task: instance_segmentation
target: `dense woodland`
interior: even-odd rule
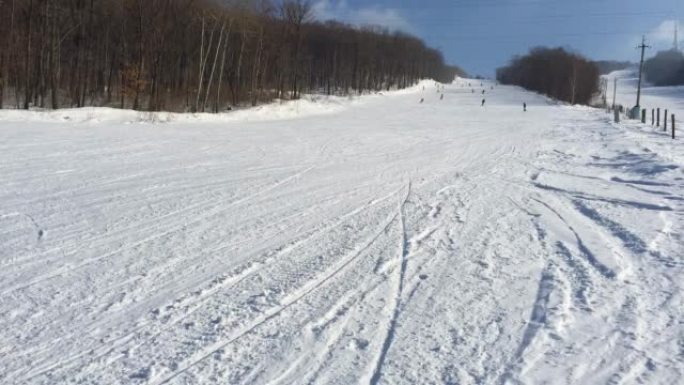
[[[599,70],[596,64],[577,54],[569,52],[561,48],[548,48],[541,47],[532,49],[526,56],[513,58],[508,66],[501,68],[497,70],[497,80],[502,83],[515,85],[544,94],[558,100],[564,101],[574,104],[590,104],[598,92],[599,80]]]
[[[672,49],[672,50],[658,52],[654,57],[647,60],[644,64],[644,69],[647,81],[657,86],[684,85],[684,55],[681,51]]]
[[[398,32],[392,33],[377,27],[357,28],[334,22],[317,22],[312,17],[310,4],[303,0],[262,1],[172,0],[0,0],[0,108],[108,106],[144,110],[219,111],[238,105],[253,105],[278,98],[293,99],[306,92],[341,94],[407,87],[423,77],[450,82],[459,69],[445,65],[441,52],[430,48],[417,38]]]

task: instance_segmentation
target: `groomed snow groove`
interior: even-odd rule
[[[232,116],[182,116],[145,122],[132,112],[71,110],[55,113],[0,111],[0,348],[0,384],[535,384],[675,384],[684,377],[684,259],[684,146],[658,131],[631,121],[615,126],[604,112],[585,107],[561,105],[516,88],[460,78],[445,88],[443,101],[430,81],[404,91],[317,104],[310,102],[299,112],[266,106]],[[487,105],[482,109],[480,87],[486,89]]]

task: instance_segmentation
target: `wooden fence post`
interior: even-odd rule
[[[671,115],[672,133],[672,139],[675,139],[675,115],[673,114]]]
[[[667,130],[668,115],[668,111],[667,108],[664,112],[664,122],[663,131],[666,132]]]
[[[644,125],[646,122],[646,110],[644,110],[646,109],[642,110],[642,115],[641,120]]]
[[[660,127],[660,108],[657,108],[657,113],[656,126],[659,127]]]
[[[652,109],[652,123],[651,121],[652,127],[655,123],[655,109]]]

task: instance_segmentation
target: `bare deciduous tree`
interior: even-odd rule
[[[497,78],[501,83],[518,85],[527,89],[532,90],[569,103],[589,104],[598,91],[599,71],[597,65],[577,54],[568,52],[562,48],[533,48],[527,55],[520,57],[515,57],[508,66],[501,68],[497,70]]]
[[[460,70],[446,65],[440,53],[413,36],[376,27],[357,28],[336,22],[317,22],[312,18],[311,3],[306,0],[221,1],[211,0],[0,0],[0,108],[13,97],[16,107],[29,108],[34,105],[57,107],[79,107],[84,105],[130,107],[142,110],[170,110],[217,111],[244,103],[255,104],[277,98],[299,98],[303,92],[340,94],[406,87],[420,79],[429,77],[449,82]]]

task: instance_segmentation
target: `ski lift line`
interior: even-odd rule
[[[516,7],[530,5],[534,5],[554,3],[558,4],[563,2],[563,0],[529,0],[505,3],[498,0],[486,1],[488,0],[480,0],[482,1],[462,2],[455,2],[447,6],[439,5],[420,4],[420,10],[429,9],[445,9],[449,8],[453,9],[460,8],[470,8],[493,7]],[[410,6],[397,5],[390,7],[398,10],[405,9],[414,9]],[[595,1],[587,0],[583,3],[590,4],[595,4]],[[582,0],[578,0],[574,3],[582,3]]]
[[[656,19],[661,19],[664,17],[670,17],[673,13],[664,11],[662,12],[638,12],[579,14],[575,15],[571,14],[545,15],[538,17],[508,17],[507,20],[513,24],[534,22],[535,23],[545,23],[550,22],[555,23],[559,20],[565,20],[579,17],[597,19],[619,18],[628,19],[634,17]],[[476,23],[477,27],[492,25],[499,25],[499,22],[486,20],[475,20],[471,17],[462,17],[432,16],[422,17],[418,15],[413,15],[410,20],[410,24],[416,26],[438,26],[452,27],[455,22],[459,23],[462,26],[470,22]],[[397,15],[396,19],[402,18]],[[318,20],[324,22],[329,20]]]
[[[550,6],[566,4],[567,0],[530,0],[511,2],[505,3],[499,0],[494,0],[490,1],[484,0],[479,1],[465,2],[456,2],[447,6],[437,5],[422,4],[418,7],[396,5],[392,5],[390,8],[394,10],[405,10],[413,12],[427,10],[440,10],[476,8],[490,7],[505,8],[525,6],[532,6],[539,5]],[[575,5],[586,5],[607,7],[607,3],[595,0],[576,0],[572,3]]]
[[[606,13],[602,12],[592,13],[584,13],[572,14],[568,13],[562,14],[552,14],[535,17],[508,17],[508,20],[531,21],[541,21],[547,19],[556,19],[575,18],[579,17],[584,18],[601,18],[630,17],[656,17],[671,16],[673,13],[666,11],[659,11],[655,12],[612,12]],[[472,20],[472,17],[431,16],[423,17],[419,15],[412,15],[412,22],[422,20],[434,22],[435,21],[441,21],[450,22],[468,20]],[[478,22],[482,22],[482,20],[477,20]]]
[[[453,28],[454,22],[458,22],[460,27],[467,26],[479,27],[496,26],[502,25],[500,22],[492,21],[486,21],[484,22],[470,18],[465,18],[460,20],[438,19],[431,20],[425,19],[413,20],[409,23],[415,26],[446,27]],[[509,25],[512,24],[527,24],[531,22],[538,24],[558,23],[560,19],[553,19],[544,17],[544,18],[537,19],[529,18],[510,19]],[[666,12],[658,15],[639,16],[640,20],[648,19],[659,20],[668,15]],[[637,16],[625,16],[625,18],[635,17]]]
[[[432,34],[420,35],[424,38],[429,39],[439,38],[440,39],[463,40],[463,42],[470,40],[493,40],[500,39],[503,41],[509,41],[519,39],[528,39],[537,37],[539,35],[530,33],[532,34],[510,35],[512,34],[502,35],[436,35]],[[601,32],[564,33],[545,33],[544,37],[572,37],[595,36],[626,35],[638,35],[642,33],[641,31],[605,31]]]

